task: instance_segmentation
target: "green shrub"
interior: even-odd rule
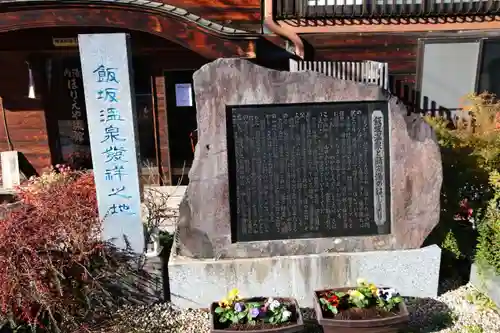
[[[500,173],[497,171],[491,171],[490,184],[494,190],[494,196],[490,201],[487,208],[484,221],[479,225],[479,238],[477,247],[476,260],[481,267],[488,266],[495,270],[496,274],[500,275],[500,214],[499,210],[500,196]]]
[[[467,208],[474,212],[462,219],[466,222],[473,222],[478,225],[479,237],[476,256],[477,260],[497,268],[499,267],[498,252],[500,234],[496,209],[498,189],[492,179],[500,168],[500,104],[493,95],[486,93],[478,95],[473,94],[466,96],[464,105],[456,120],[453,124],[444,118],[426,117],[427,122],[435,129],[442,152],[443,170],[443,185],[441,202],[442,206],[441,219],[441,246],[457,259],[469,256],[468,249],[474,246],[475,239],[464,234],[464,228],[458,228],[461,216],[457,218],[456,213],[463,209],[465,198]]]
[[[479,231],[479,242],[478,242],[476,258],[478,263],[481,267],[488,266],[494,269],[497,275],[500,275],[500,228],[497,220],[494,224],[489,221],[481,225]]]
[[[449,231],[446,235],[446,236],[442,244],[442,248],[448,250],[454,258],[455,259],[459,259],[464,256],[460,249],[456,238],[453,232]]]

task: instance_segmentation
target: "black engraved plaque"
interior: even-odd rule
[[[390,182],[389,114],[387,101],[351,102],[227,106],[227,128],[231,219],[233,242],[307,238],[376,235],[390,233],[391,217]]]

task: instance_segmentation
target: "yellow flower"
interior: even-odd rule
[[[367,281],[366,280],[362,278],[358,278],[357,280],[357,284],[359,285],[363,285],[367,284]]]
[[[228,299],[231,300],[236,300],[240,297],[238,296],[239,294],[239,290],[235,288],[231,290],[228,295]]]
[[[229,302],[227,299],[222,299],[222,300],[218,302],[220,303],[218,303],[220,307],[224,308],[229,306],[230,303]]]
[[[378,291],[378,289],[372,282],[368,287],[373,294],[376,295]]]
[[[362,293],[357,290],[353,290],[349,291],[350,296],[355,298],[364,299],[365,297]]]

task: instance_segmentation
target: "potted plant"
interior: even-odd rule
[[[356,288],[337,288],[325,290],[315,291],[314,296],[314,305],[316,314],[319,324],[323,327],[324,333],[376,333],[381,332],[388,333],[397,332],[408,325],[409,317],[405,304],[402,298],[394,289],[378,287],[373,284],[367,282],[363,279],[358,279]]]
[[[301,332],[304,328],[303,321],[299,306],[295,299],[291,298],[269,297],[256,297],[243,299],[239,297],[239,292],[236,288],[229,292],[226,298],[218,302],[213,302],[210,309],[211,321],[211,333],[223,332],[226,333],[246,331],[263,333],[267,332],[284,333]]]

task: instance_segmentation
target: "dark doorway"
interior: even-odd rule
[[[188,172],[192,164],[194,157],[194,153],[191,138],[196,132],[197,127],[196,110],[193,87],[193,77],[194,70],[184,70],[180,71],[171,71],[165,72],[165,84],[167,103],[167,116],[169,139],[170,160],[172,175],[172,184],[180,184],[184,185],[188,183]]]

